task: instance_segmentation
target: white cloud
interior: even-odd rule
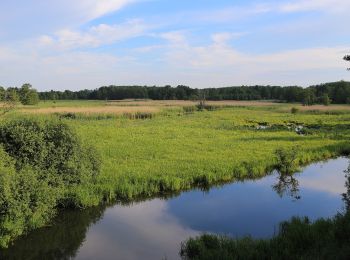
[[[143,0],[58,0],[54,1],[40,0],[33,0],[29,1],[17,0],[13,0],[9,1],[0,1],[0,32],[1,32],[8,37],[19,37],[18,32],[20,32],[21,37],[42,34],[49,32],[56,31],[62,28],[76,28],[98,18],[120,10],[127,5]]]
[[[79,9],[86,9],[87,13],[90,15],[90,19],[96,18],[112,12],[116,11],[120,9],[126,5],[137,1],[135,0],[86,0],[82,1],[78,1],[81,6]]]
[[[39,43],[43,46],[50,47],[54,47],[58,49],[72,49],[84,47],[97,47],[102,45],[111,44],[123,40],[139,36],[145,33],[148,27],[140,20],[135,19],[119,25],[113,25],[101,24],[97,26],[90,27],[87,31],[83,32],[78,31],[74,31],[67,29],[59,31],[52,36],[44,35],[39,38]]]
[[[290,12],[311,11],[315,11],[320,10],[326,12],[340,12],[347,13],[350,7],[350,2],[347,0],[297,0],[295,1],[291,1],[287,3],[283,4],[279,6],[279,10],[283,12]]]
[[[299,70],[310,69],[333,68],[343,68],[343,61],[338,57],[342,57],[350,47],[343,46],[333,47],[325,47],[290,50],[283,51],[265,54],[260,54],[254,55],[247,53],[239,52],[226,42],[231,39],[234,34],[228,33],[223,33],[213,34],[211,37],[213,41],[211,44],[202,46],[190,46],[184,35],[179,32],[166,34],[170,43],[167,54],[170,63],[176,61],[183,66],[185,64],[195,67],[209,67],[240,66],[246,66],[270,70]]]
[[[160,35],[160,37],[166,40],[167,40],[173,44],[184,44],[186,43],[186,39],[185,32],[183,31],[173,31],[165,33],[164,33]]]
[[[130,206],[116,206],[105,211],[103,219],[89,230],[85,240],[79,250],[78,259],[100,258],[102,254],[106,259],[115,259],[117,255],[119,259],[161,259],[165,257],[171,259],[178,259],[179,242],[184,240],[192,236],[196,236],[200,233],[188,227],[183,225],[178,219],[168,212],[167,202],[157,199],[151,201],[147,201],[143,203]],[[108,225],[108,230],[103,228],[106,222],[112,222],[114,225]],[[116,236],[116,233],[123,235]]]

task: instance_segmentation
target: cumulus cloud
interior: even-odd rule
[[[85,47],[98,47],[102,45],[111,44],[123,40],[139,36],[145,33],[148,27],[140,20],[135,19],[126,22],[122,24],[116,25],[101,24],[96,26],[91,27],[86,31],[74,31],[69,29],[61,30],[57,32],[52,36],[46,35],[39,37],[39,43],[43,46],[50,47],[54,47],[58,49],[73,49]]]
[[[289,12],[310,11],[314,11],[318,10],[326,12],[342,12],[347,13],[350,7],[350,2],[347,0],[297,0],[295,1],[291,1],[287,3],[282,4],[279,6],[279,10],[283,12]]]
[[[90,20],[118,10],[125,6],[126,5],[138,1],[136,0],[85,0],[83,1],[76,1],[79,3],[79,7],[77,8],[81,9],[86,10],[86,12],[89,16]]]

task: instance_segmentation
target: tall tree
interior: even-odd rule
[[[30,84],[23,84],[19,91],[20,99],[20,100],[23,105],[34,105],[38,103],[39,101],[39,97],[37,92],[35,89],[34,90]]]

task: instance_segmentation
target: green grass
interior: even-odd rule
[[[158,113],[143,117],[90,114],[73,114],[68,117],[52,114],[26,114],[16,110],[6,114],[5,118],[30,117],[44,119],[52,117],[61,120],[75,130],[84,145],[93,145],[102,159],[101,171],[94,183],[84,183],[67,188],[67,196],[74,200],[75,204],[84,207],[96,205],[104,201],[124,200],[129,201],[160,195],[165,195],[197,187],[207,188],[213,185],[236,180],[257,178],[267,175],[279,162],[276,155],[277,150],[287,151],[292,149],[297,151],[295,166],[303,165],[311,162],[350,153],[350,113],[292,113],[281,110],[282,104],[276,107],[230,107],[218,108],[212,111],[184,111],[182,107],[164,108]],[[84,105],[101,106],[100,101],[70,101],[64,102],[60,101],[60,106]],[[302,135],[296,133],[295,128],[303,125]]]
[[[269,173],[276,163],[275,150],[296,148],[298,152],[296,164],[301,165],[314,161],[333,157],[349,151],[350,123],[350,113],[330,114],[292,113],[281,110],[283,103],[276,107],[228,107],[210,111],[196,111],[188,114],[181,108],[165,109],[150,119],[131,119],[123,116],[91,114],[86,116],[78,114],[72,118],[61,117],[61,119],[76,130],[83,142],[96,147],[102,158],[102,170],[96,184],[76,190],[81,198],[84,206],[96,205],[103,199],[112,200],[116,198],[129,200],[189,189],[193,187],[232,181],[236,179],[261,177]],[[60,106],[83,105],[93,104],[99,106],[101,101],[59,101]],[[305,135],[298,135],[293,129],[299,125],[303,125]],[[25,117],[56,117],[60,115],[27,115]],[[15,111],[7,115],[7,117],[18,117],[20,113]],[[258,130],[259,125],[265,125],[267,129]]]
[[[106,101],[100,100],[56,100],[58,101],[49,100],[45,101],[41,100],[37,105],[33,106],[24,106],[27,108],[42,108],[61,107],[89,107],[104,106],[106,103]]]
[[[270,108],[227,108],[222,110],[198,112],[191,114],[170,113],[147,120],[113,119],[91,120],[66,120],[68,124],[75,128],[83,140],[96,147],[102,156],[102,172],[96,187],[99,193],[108,198],[114,198],[115,194],[120,198],[132,199],[141,196],[151,196],[161,192],[169,192],[187,189],[200,184],[208,185],[240,178],[254,178],[266,175],[276,163],[275,152],[278,148],[289,149],[296,146],[298,150],[298,164],[303,164],[336,156],[349,150],[349,145],[347,141],[350,135],[349,125],[350,121],[350,114],[332,115],[297,114],[283,113],[275,111]],[[291,124],[302,124],[310,127],[306,136],[299,135],[286,127]],[[266,124],[272,127],[265,130],[255,129],[259,122]]]
[[[195,238],[191,238],[181,244],[180,254],[183,260],[209,260],[254,259],[345,259],[349,259],[350,251],[350,242],[349,238],[350,232],[350,212],[343,214],[339,214],[331,219],[320,219],[312,223],[306,218],[294,218],[287,222],[281,223],[279,233],[271,239],[253,239],[249,237],[238,239],[229,238],[229,237],[205,234]]]

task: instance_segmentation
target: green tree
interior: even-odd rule
[[[19,91],[20,99],[21,103],[24,105],[34,105],[38,103],[39,101],[39,96],[36,90],[32,88],[31,84],[25,83],[27,84],[23,84]]]
[[[314,92],[310,89],[305,89],[303,95],[303,105],[306,106],[310,106],[314,104],[315,102],[316,97],[315,96]]]
[[[4,101],[5,99],[5,94],[6,92],[4,87],[0,86],[0,101]]]
[[[19,96],[17,90],[14,88],[8,88],[5,93],[5,101],[17,103],[16,102],[20,101],[19,100]]]
[[[17,92],[15,88],[8,88],[7,90],[1,91],[3,89],[0,89],[0,93],[1,97],[0,101],[3,101],[3,103],[1,107],[0,108],[0,116],[5,114],[9,112],[14,109],[19,99]]]
[[[324,94],[322,98],[322,101],[323,105],[328,106],[330,105],[331,101],[328,95],[329,94]]]

